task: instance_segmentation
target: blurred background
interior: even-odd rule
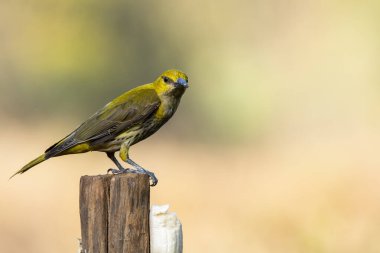
[[[380,74],[379,1],[280,1],[242,0],[238,1],[196,0],[179,2],[174,0],[154,1],[50,1],[2,0],[0,4],[0,145],[1,160],[0,191],[0,252],[59,253],[76,252],[80,235],[78,194],[80,176],[101,174],[114,165],[103,153],[92,153],[55,158],[43,163],[27,173],[8,181],[9,176],[67,134],[94,112],[116,96],[135,86],[153,81],[164,69],[177,68],[188,73],[190,85],[175,116],[166,126],[155,135],[131,149],[131,157],[156,173],[160,181],[151,191],[151,204],[170,204],[183,223],[185,252],[258,252],[262,253],[331,252],[380,252],[380,133]]]

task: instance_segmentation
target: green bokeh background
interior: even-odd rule
[[[265,1],[186,1],[179,3],[172,1],[112,1],[105,3],[101,1],[68,1],[56,2],[40,1],[2,1],[1,6],[1,58],[0,62],[1,110],[6,116],[22,120],[44,120],[58,117],[72,119],[79,122],[119,94],[139,84],[150,82],[160,73],[169,68],[178,68],[188,73],[192,87],[184,99],[180,114],[176,116],[181,122],[181,135],[210,141],[221,140],[236,141],[262,139],[272,134],[268,128],[275,122],[290,124],[289,115],[311,124],[332,120],[338,122],[354,119],[352,113],[362,114],[363,110],[371,114],[379,98],[372,93],[377,92],[379,39],[374,32],[377,27],[376,2],[363,4],[353,1],[343,3],[339,1]],[[178,127],[170,126],[175,134]]]

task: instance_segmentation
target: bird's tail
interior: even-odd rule
[[[45,156],[45,154],[43,154],[41,155],[24,166],[18,171],[9,178],[11,179],[13,177],[18,174],[21,174],[25,172],[34,166],[48,159]]]

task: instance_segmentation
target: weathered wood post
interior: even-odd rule
[[[80,212],[81,226],[82,246],[85,253],[150,253],[149,222],[150,188],[148,175],[138,174],[121,174],[116,175],[82,176],[80,182]]]

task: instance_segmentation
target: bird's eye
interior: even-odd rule
[[[162,77],[164,82],[167,83],[171,82],[170,81],[170,78],[169,78],[165,76]]]

